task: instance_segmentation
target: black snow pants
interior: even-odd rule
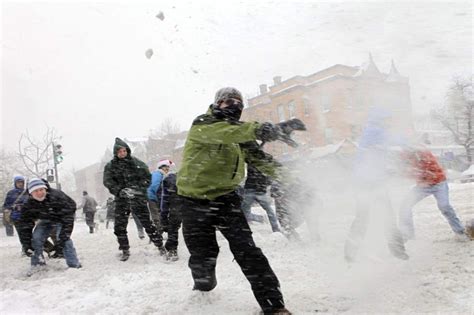
[[[181,226],[182,220],[180,210],[181,204],[180,197],[175,196],[170,199],[169,217],[168,230],[168,238],[165,245],[166,250],[170,251],[171,250],[177,250],[178,244],[179,229]]]
[[[267,259],[254,242],[251,231],[241,208],[241,199],[235,191],[219,197],[213,201],[180,197],[180,207],[183,223],[183,234],[186,245],[190,253],[189,265],[194,281],[194,290],[211,291],[217,284],[215,270],[219,248],[216,237],[216,228],[220,231],[227,240],[236,261],[251,285],[252,290],[257,301],[264,312],[268,313],[284,307],[284,303],[278,279],[271,268]]]
[[[119,245],[119,250],[128,250],[130,246],[127,235],[127,227],[131,211],[133,211],[138,218],[154,245],[158,247],[163,247],[163,242],[162,235],[158,232],[156,228],[152,223],[150,217],[150,213],[147,206],[147,200],[143,197],[136,197],[131,199],[119,197],[117,197],[115,201],[115,212],[114,233],[117,237]]]

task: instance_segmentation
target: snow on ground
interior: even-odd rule
[[[474,314],[474,242],[456,242],[450,229],[437,209],[433,198],[426,198],[415,207],[415,222],[417,229],[417,239],[406,246],[411,260],[401,261],[391,257],[377,229],[369,230],[367,245],[361,250],[358,262],[349,267],[343,260],[343,244],[353,217],[353,203],[350,198],[334,198],[324,194],[325,208],[320,217],[322,241],[311,243],[305,226],[299,229],[305,241],[301,244],[291,243],[278,233],[272,234],[269,224],[251,224],[256,242],[263,250],[280,280],[288,309],[297,314],[320,313],[372,314],[393,313]],[[29,267],[29,259],[21,256],[17,238],[7,238],[2,227],[0,231],[0,255],[2,267],[0,273],[0,314],[74,314],[256,314],[259,309],[247,282],[233,258],[224,239],[219,235],[221,249],[217,265],[218,287],[207,295],[191,291],[192,282],[187,263],[188,253],[181,240],[179,251],[181,260],[169,264],[162,260],[153,246],[138,238],[133,220],[129,225],[132,257],[126,263],[117,260],[118,251],[114,234],[101,223],[98,233],[90,235],[84,221],[78,221],[72,237],[84,268],[76,270],[66,268],[63,260],[49,260],[47,270],[27,278],[25,274]],[[474,217],[474,184],[451,184],[452,203],[463,221]]]

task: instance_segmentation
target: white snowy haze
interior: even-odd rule
[[[167,118],[171,118],[186,130],[195,116],[204,112],[219,87],[230,85],[238,88],[248,96],[256,95],[259,84],[270,83],[273,76],[280,75],[283,79],[298,75],[307,75],[336,64],[357,66],[366,61],[369,51],[382,72],[387,72],[393,58],[402,75],[409,77],[414,112],[428,112],[433,105],[441,104],[452,76],[472,72],[472,2],[390,1],[350,2],[286,1],[157,1],[153,2],[125,1],[76,2],[2,1],[2,82],[1,145],[15,151],[19,135],[26,129],[32,134],[42,135],[47,125],[55,128],[61,137],[66,159],[61,167],[77,169],[98,161],[106,149],[111,147],[116,136],[133,138],[145,136]]]

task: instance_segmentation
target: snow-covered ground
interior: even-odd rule
[[[433,198],[427,198],[415,207],[415,221],[418,238],[407,245],[410,261],[400,261],[390,256],[384,242],[384,237],[375,229],[369,230],[366,246],[361,250],[358,262],[349,267],[343,260],[343,245],[353,217],[353,203],[350,198],[336,198],[324,194],[325,208],[320,218],[322,240],[311,244],[305,225],[299,229],[304,239],[302,244],[290,243],[280,234],[272,234],[269,224],[252,224],[255,240],[267,256],[281,283],[287,306],[295,314],[326,313],[366,314],[397,313],[474,314],[474,242],[457,243],[448,225],[437,209]],[[254,314],[259,310],[248,283],[231,255],[226,240],[219,236],[221,248],[217,266],[218,286],[214,291],[204,295],[191,291],[192,282],[187,263],[188,253],[181,240],[179,251],[181,260],[169,264],[162,260],[153,246],[146,240],[138,239],[134,223],[130,220],[129,229],[132,257],[126,262],[118,262],[116,241],[112,229],[106,230],[102,222],[97,234],[89,234],[84,221],[78,221],[72,237],[84,268],[76,270],[66,268],[63,260],[48,260],[48,269],[29,278],[25,276],[29,266],[29,258],[21,257],[18,239],[5,237],[4,229],[0,230],[0,256],[1,260],[0,279],[0,314],[69,314],[73,313],[96,314]],[[474,217],[474,184],[451,184],[451,201],[463,221]]]

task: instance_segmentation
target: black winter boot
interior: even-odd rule
[[[129,259],[130,255],[130,251],[128,250],[124,250],[123,249],[122,254],[120,258],[121,261],[127,261]]]

